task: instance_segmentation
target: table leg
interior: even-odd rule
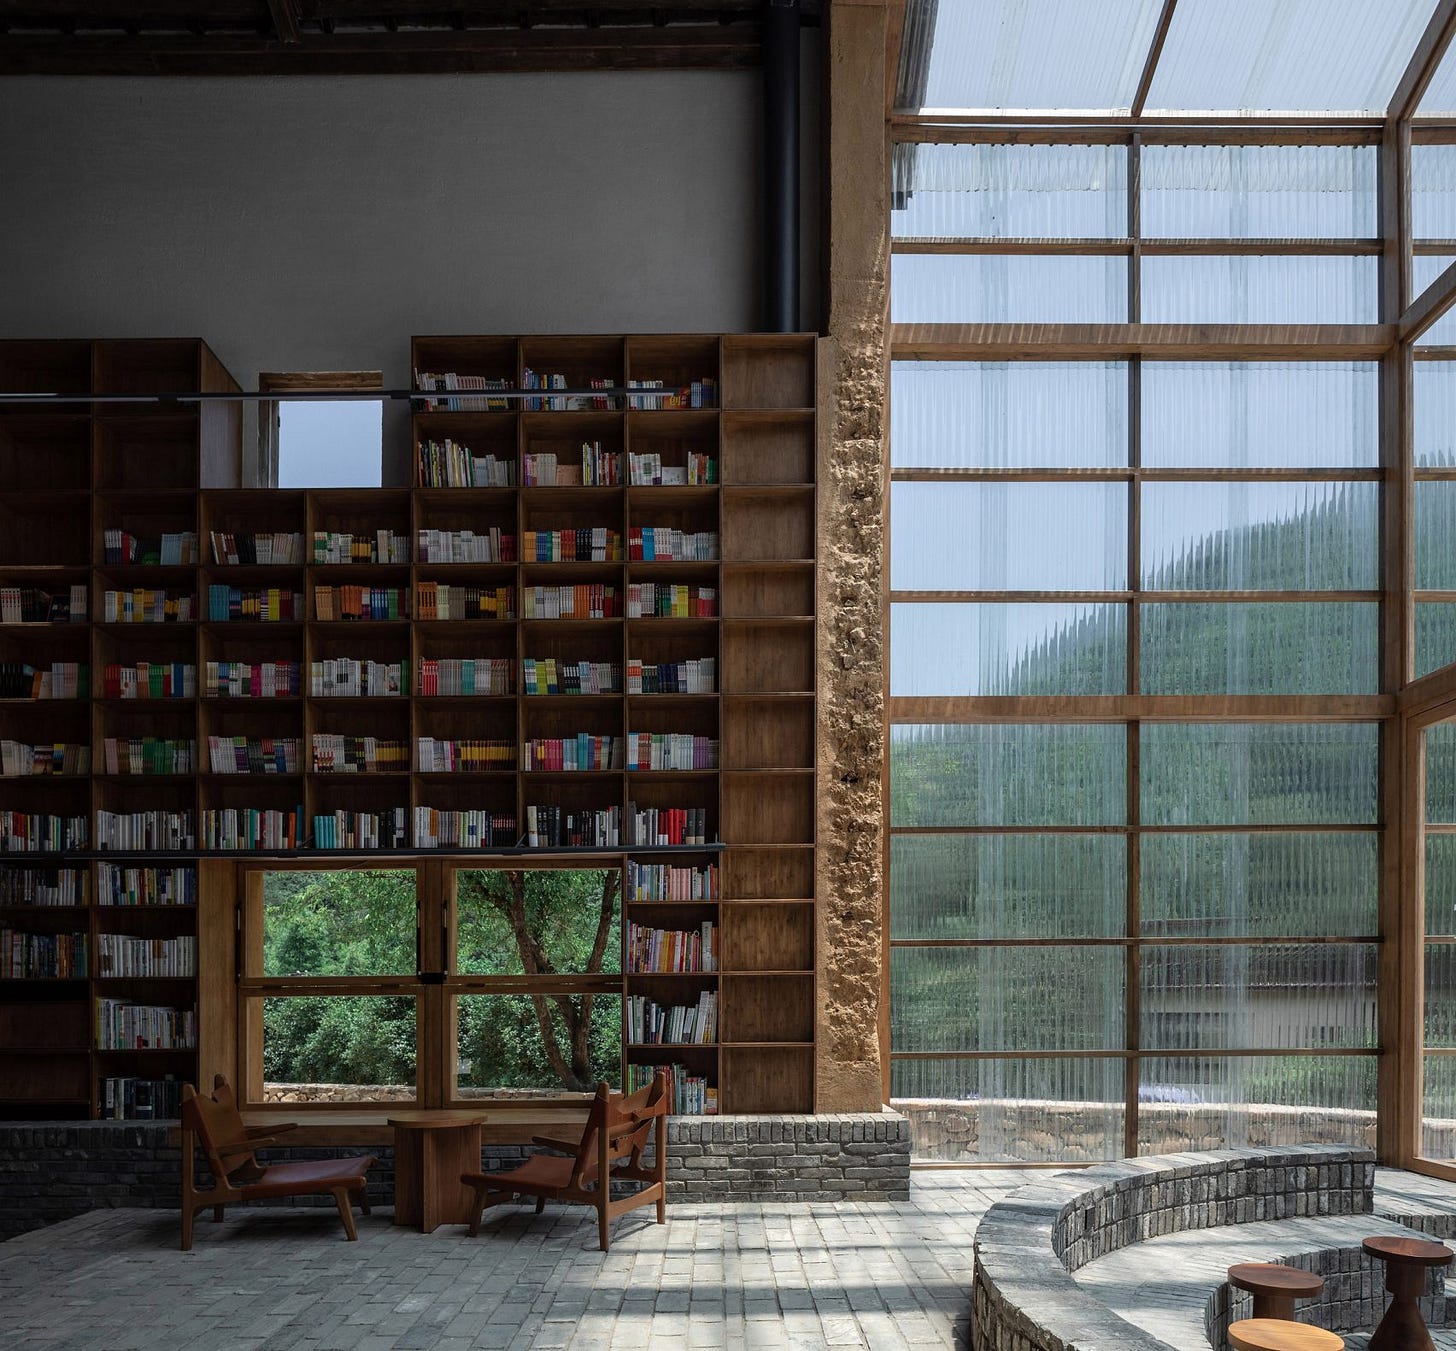
[[[1272,1319],[1296,1322],[1295,1301],[1293,1297],[1270,1294],[1254,1294],[1252,1302],[1252,1317],[1258,1319]]]
[[[421,1139],[424,1132],[396,1128],[394,1140],[395,1171],[393,1224],[419,1228],[423,1217],[423,1163]]]
[[[1416,1302],[1424,1292],[1426,1283],[1426,1266],[1387,1261],[1386,1267],[1386,1288],[1392,1297],[1390,1305],[1369,1343],[1370,1351],[1434,1351],[1433,1344]]]
[[[478,1124],[418,1132],[423,1142],[420,1230],[427,1234],[442,1224],[468,1224],[472,1218],[473,1191],[459,1181],[463,1172],[479,1172],[481,1165],[481,1130]]]

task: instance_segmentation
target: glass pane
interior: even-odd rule
[[[1415,483],[1415,584],[1418,589],[1456,590],[1456,482],[1440,482],[1424,481]]]
[[[1379,465],[1379,369],[1374,362],[1262,363],[1146,361],[1142,368],[1142,424],[1143,464],[1154,468],[1369,467]]]
[[[1129,110],[1160,10],[1160,0],[1125,0],[1114,7],[1089,6],[1077,0],[910,0],[907,7],[896,106],[912,110],[931,108]]]
[[[1187,1051],[1230,1049],[1361,1047],[1376,1045],[1377,945],[1324,943],[1299,945],[1146,944],[1141,951],[1142,1045],[1147,1049]]]
[[[1428,1158],[1449,1160],[1456,1156],[1456,1055],[1425,1055],[1423,1059],[1423,1114],[1422,1155]]]
[[[1456,605],[1446,602],[1417,602],[1414,608],[1415,636],[1414,675],[1420,677],[1456,661]]]
[[[1456,145],[1412,144],[1409,154],[1410,192],[1413,238],[1418,239],[1443,240],[1456,239]],[[1456,74],[1456,64],[1450,61],[1450,48],[1438,69]],[[1425,95],[1428,102],[1436,86],[1434,80]],[[1456,94],[1456,82],[1451,89]]]
[[[469,994],[455,997],[456,1096],[470,1099],[557,1096],[565,1092],[591,1092],[602,1082],[621,1087],[622,999],[620,995],[582,994],[551,996]],[[549,1046],[543,1035],[543,1022],[549,1029]]]
[[[1113,145],[977,144],[898,143],[892,147],[892,237],[966,237],[1075,238],[1127,236],[1126,147]]]
[[[1176,7],[1147,101],[1147,112],[1190,111],[1385,113],[1400,78],[1433,11],[1435,0],[1182,0]]]
[[[1377,236],[1376,201],[1377,150],[1372,146],[1147,145],[1140,156],[1141,224],[1144,237],[1203,238],[1366,238]]]
[[[1424,1044],[1437,1048],[1456,1048],[1456,944],[1446,943],[1425,944],[1424,961]]]
[[[1374,1148],[1377,1060],[1372,1056],[1317,1056],[1221,1057],[1149,1057],[1140,1062],[1139,1154],[1320,1143]]]
[[[586,974],[621,971],[620,909],[621,905],[621,872],[616,869],[526,869],[516,870],[460,870],[456,872],[457,951],[452,971],[459,974],[516,975],[528,970],[522,946],[529,936],[533,966],[557,973]]]
[[[1109,694],[1126,692],[1126,606],[1122,604],[1070,603],[981,604],[939,603],[897,603],[891,606],[891,694],[896,695],[1036,694]]]
[[[1456,361],[1413,361],[1413,431],[1415,462],[1418,466],[1438,468],[1456,468]]]
[[[1446,254],[1415,254],[1412,258],[1412,299],[1418,298],[1426,288],[1430,286],[1451,263],[1456,262],[1456,255]],[[1416,347],[1456,345],[1456,315],[1449,311],[1416,338]]]
[[[1378,685],[1378,605],[1374,602],[1257,602],[1251,603],[1159,603],[1142,606],[1142,689],[1148,694],[1301,694],[1374,693]]]
[[[358,870],[330,871],[269,871],[263,875],[263,946],[261,975],[269,976],[339,976],[412,975],[417,971],[415,874],[413,870]]]
[[[1142,265],[1142,320],[1155,323],[1300,324],[1375,324],[1378,320],[1378,259],[1370,256],[1278,255],[1173,255],[1144,257]]]
[[[278,487],[285,488],[380,486],[382,479],[383,402],[368,400],[329,401],[291,400],[277,403],[278,429]]]
[[[415,1101],[417,1054],[417,1005],[413,996],[318,995],[262,998],[264,1102],[274,1103]]]
[[[1140,902],[1143,934],[1152,937],[1222,937],[1371,936],[1378,933],[1378,842],[1375,834],[1269,833],[1150,835],[1142,837]]]
[[[1425,838],[1424,889],[1425,933],[1436,936],[1456,936],[1456,834],[1428,833]]]
[[[1140,751],[1142,820],[1149,825],[1259,825],[1374,824],[1377,818],[1378,732],[1376,724],[1147,724],[1142,729]]]
[[[1020,826],[1121,824],[1126,815],[1126,732],[1122,725],[987,724],[983,725],[893,725],[891,729],[891,824],[897,826],[984,825]]]
[[[1053,322],[1105,323],[1126,321],[1128,301],[1127,260],[1118,256],[897,254],[892,257],[891,320],[897,323]]]
[[[1447,721],[1423,729],[1425,782],[1424,799],[1424,815],[1426,823],[1448,825],[1456,822],[1456,722]]]
[[[1379,486],[1374,483],[1237,483],[1148,482],[1142,488],[1142,546],[1143,586],[1152,590],[1363,590],[1378,586]]]
[[[891,1071],[891,1107],[909,1117],[912,1134],[912,1158],[991,1163],[1081,1162],[1110,1160],[1123,1157],[1124,1077],[1121,1060],[1091,1057],[989,1060],[957,1059],[893,1060]]]
[[[1128,490],[1125,484],[1075,483],[948,483],[896,482],[891,491],[891,585],[894,590],[1011,590],[1015,591],[1120,590],[1126,587]]]
[[[1124,1045],[1124,951],[1119,946],[1025,948],[891,948],[891,1051],[1116,1050]]]
[[[1040,938],[1116,937],[1126,933],[1126,842],[1122,835],[1056,835],[893,836],[891,840],[891,937],[895,939]]]
[[[902,361],[891,364],[891,460],[894,468],[1043,467],[1106,467],[1126,465],[1128,457],[1128,376],[1125,362],[1009,362],[995,363]]]

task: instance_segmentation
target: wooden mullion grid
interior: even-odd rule
[[[1377,721],[1395,716],[1398,698],[1393,694],[1320,696],[1254,695],[1169,695],[893,696],[890,701],[891,722],[907,724],[948,723],[1040,722],[1105,723],[1131,720],[1201,722],[1347,722]]]
[[[1397,343],[1400,331],[1395,323],[1360,325],[1196,324],[993,322],[918,322],[890,324],[891,359],[896,360],[934,360],[1087,359],[1109,361],[1140,354],[1165,359],[1214,360],[1356,360],[1379,358]]]
[[[1252,823],[1141,824],[1138,828],[1144,834],[1173,835],[1240,834],[1371,834],[1378,830],[1377,822],[1364,823],[1318,823],[1314,824]],[[890,827],[890,834],[897,836],[980,836],[1003,835],[1114,835],[1127,833],[1127,824],[1093,824],[1047,825],[964,824]]]
[[[1067,1049],[938,1051],[900,1051],[891,1053],[892,1060],[995,1060],[1018,1059],[1136,1059],[1141,1055],[1152,1057],[1242,1058],[1274,1058],[1286,1056],[1314,1056],[1332,1058],[1350,1058],[1373,1057],[1380,1053],[1380,1046],[1340,1048],[1315,1046],[1311,1047],[1207,1049],[1169,1048],[1147,1048],[1142,1052],[1125,1049],[1071,1050]],[[1001,1162],[1000,1168],[1018,1168],[1022,1164]]]
[[[1376,590],[1337,591],[1247,591],[1158,591],[1129,588],[1123,590],[1059,591],[968,590],[958,591],[892,591],[890,599],[894,603],[1117,603],[1137,600],[1149,604],[1170,604],[1212,602],[1233,603],[1275,603],[1380,601],[1383,592]],[[1456,598],[1456,592],[1417,593],[1441,599]]]
[[[917,113],[897,108],[889,120],[891,140],[939,143],[996,143],[1116,144],[1125,142],[1136,130],[1149,144],[1377,145],[1386,120],[1377,116],[1331,119],[1327,117],[1244,117],[1176,115],[1143,116],[1007,113],[994,110],[938,110]]]
[[[899,468],[892,471],[891,482],[1057,482],[1070,481],[1121,482],[1137,479],[1153,482],[1384,482],[1387,475],[1383,468],[1316,468],[1290,467],[1262,469],[1245,467],[1209,468],[1118,466],[1094,467]],[[1456,479],[1456,468],[1417,470],[1417,477]]]
[[[959,949],[1001,948],[1191,946],[1222,946],[1235,947],[1313,945],[1319,946],[1366,945],[1380,942],[1380,935],[1333,936],[1329,935],[1261,936],[1168,936],[1140,934],[1132,937],[1027,938],[985,939],[893,939],[889,944],[893,948]],[[1456,944],[1456,935],[1442,940],[1430,939],[1426,941]]]
[[[1287,255],[1378,256],[1384,251],[1380,238],[1209,237],[1205,238],[1079,237],[901,237],[892,239],[891,252],[897,254],[968,255],[1013,255],[1164,256]],[[1456,252],[1456,242],[1444,248],[1429,247],[1421,251],[1429,253]],[[1135,323],[1137,311],[1129,309]]]

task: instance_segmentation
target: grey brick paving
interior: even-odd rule
[[[208,1351],[473,1351],[477,1348],[560,1348],[570,1351],[744,1351],[754,1348],[930,1348],[968,1345],[973,1230],[989,1204],[1034,1176],[1016,1169],[990,1172],[916,1174],[908,1201],[684,1204],[669,1206],[667,1225],[653,1224],[650,1207],[616,1222],[611,1253],[598,1252],[594,1214],[585,1208],[550,1207],[538,1218],[529,1207],[493,1211],[474,1241],[452,1226],[425,1237],[392,1225],[387,1209],[359,1221],[360,1243],[343,1242],[336,1215],[313,1208],[235,1210],[220,1227],[200,1218],[193,1252],[178,1252],[175,1213],[138,1209],[100,1210],[0,1243],[0,1303],[5,1351],[204,1348]]]

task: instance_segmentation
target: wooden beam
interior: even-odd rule
[[[1131,721],[1336,722],[1383,720],[1395,716],[1396,700],[1392,695],[1275,696],[1271,695],[1129,695],[1084,696],[1036,695],[1032,696],[895,696],[888,701],[891,723],[1046,722],[1102,723]]]
[[[1141,118],[1171,24],[1176,6],[1177,0],[1165,0],[1150,45],[1131,107],[1131,115]]]
[[[1433,13],[1397,86],[1387,110],[1387,118],[1392,121],[1405,121],[1414,114],[1456,30],[1456,0],[1440,0]]]
[[[1232,125],[1223,120],[1201,126],[1178,122],[1155,124],[1145,120],[1111,126],[1104,124],[1083,126],[1002,124],[946,124],[932,120],[898,116],[892,120],[891,135],[896,142],[1031,144],[1127,144],[1135,130],[1146,144],[1223,144],[1378,145],[1384,124],[1373,121],[1353,127],[1343,123],[1293,126],[1285,123],[1264,126]],[[1431,128],[1433,137],[1440,130]]]
[[[1138,118],[1128,114],[1086,113],[1050,113],[988,109],[929,109],[916,113],[897,111],[891,118],[892,129],[898,140],[902,128],[921,126],[965,127],[993,129],[1030,127],[1085,129],[1118,128],[1124,130],[1180,127],[1204,131],[1226,128],[1233,130],[1338,129],[1379,131],[1385,124],[1385,118],[1375,115],[1334,117],[1311,114],[1278,114],[1232,117],[1226,114],[1145,114]]]
[[[1446,268],[1412,303],[1401,317],[1398,326],[1399,335],[1402,341],[1414,341],[1446,313],[1456,302],[1456,262]]]
[[[891,353],[896,360],[1001,360],[1067,358],[1099,358],[1108,360],[1131,355],[1205,359],[1358,359],[1380,357],[1396,343],[1396,325],[1226,325],[991,323],[975,324],[901,323],[890,325]]]
[[[297,0],[268,0],[268,7],[276,37],[283,43],[298,43],[301,39],[297,6]]]

